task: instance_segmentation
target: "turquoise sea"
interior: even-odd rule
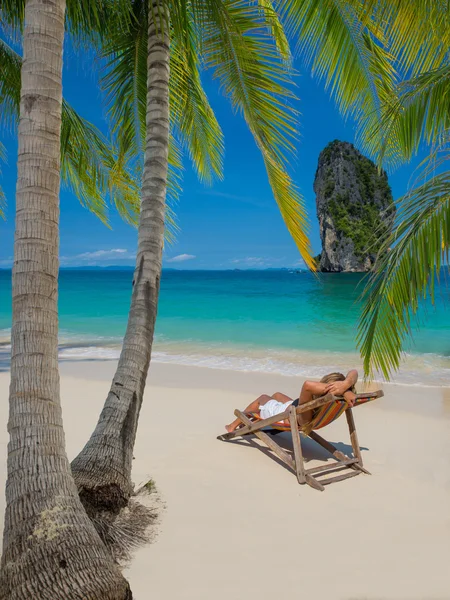
[[[358,298],[362,290],[360,274],[323,274],[317,278],[308,273],[284,270],[254,271],[168,271],[163,272],[156,338],[153,355],[153,360],[220,368],[261,371],[316,376],[327,370],[361,365],[355,344],[356,324],[360,308]],[[62,270],[60,274],[60,355],[62,360],[93,359],[114,359],[119,355],[121,338],[124,334],[131,290],[132,270],[106,270]],[[406,349],[405,362],[394,380],[400,383],[442,385],[450,385],[450,287],[443,283],[437,295],[436,307],[425,303],[421,311],[421,328]],[[6,351],[9,345],[11,318],[11,271],[0,271],[0,342]]]

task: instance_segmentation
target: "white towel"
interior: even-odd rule
[[[265,419],[274,416],[281,413],[285,412],[289,406],[294,402],[292,401],[284,403],[278,401],[274,399],[272,399],[265,404],[260,406],[260,418]]]

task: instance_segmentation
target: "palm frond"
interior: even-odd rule
[[[1,218],[5,219],[5,215],[4,211],[6,206],[6,201],[5,196],[3,190],[0,185],[0,218]],[[2,162],[6,160],[6,150],[3,144],[0,141],[0,162]],[[0,177],[1,175],[1,168],[0,170]]]
[[[175,35],[171,44],[170,71],[170,92],[171,126],[172,132],[177,132],[183,146],[187,152],[200,179],[210,184],[215,177],[222,179],[224,149],[223,134],[201,84],[197,52],[193,43],[189,52],[179,44]]]
[[[182,148],[176,137],[172,134],[169,139],[168,167],[167,190],[166,219],[165,238],[167,242],[172,243],[175,241],[177,233],[179,229],[175,211],[175,207],[180,198],[183,168],[182,161]]]
[[[380,370],[387,379],[399,367],[404,340],[411,332],[411,324],[419,307],[420,299],[428,296],[434,301],[435,281],[439,279],[441,267],[448,261],[450,240],[450,171],[446,171],[417,187],[400,200],[397,215],[397,224],[391,235],[384,242],[385,252],[369,280],[363,295],[365,302],[358,329],[358,345],[364,360],[365,374],[372,377],[374,369]]]
[[[108,194],[115,205],[119,213],[126,221],[135,223],[139,212],[138,189],[136,180],[128,166],[123,160],[124,156],[119,157],[116,151],[96,127],[81,117],[67,102],[63,100],[61,138],[61,164],[63,183],[69,187],[79,199],[81,203],[99,217],[103,222],[107,222]],[[4,41],[0,41],[0,61],[2,65],[2,73],[0,79],[0,123],[15,129],[18,123],[21,77],[21,58]]]
[[[325,82],[325,88],[329,90],[342,114],[353,117],[359,125],[357,135],[363,143],[367,142],[367,131],[376,131],[375,126],[381,115],[381,108],[395,83],[397,75],[394,65],[394,57],[389,50],[384,30],[369,16],[365,19],[361,18],[362,5],[354,0],[289,0],[283,4],[283,18],[290,32],[298,41],[297,52],[306,66],[310,67],[314,76]]]
[[[0,63],[1,67],[0,86],[0,125],[13,128],[17,125],[19,112],[21,81],[21,58],[7,43],[0,39]]]
[[[386,158],[395,166],[412,158],[418,151],[422,142],[432,145],[437,142],[444,133],[450,129],[450,64],[446,63],[435,69],[421,74],[398,85],[395,95],[391,96],[385,107],[382,118],[376,127],[377,133],[383,140],[379,156],[379,162]]]
[[[230,99],[234,109],[243,115],[262,154],[274,196],[287,227],[306,263],[311,269],[315,268],[307,234],[307,221],[303,200],[287,171],[288,159],[295,150],[297,123],[296,113],[290,105],[295,96],[291,88],[290,70],[278,52],[276,44],[269,32],[272,25],[271,16],[267,16],[261,4],[256,6],[243,0],[210,0],[201,3],[203,8],[201,25],[203,37],[203,55],[206,67],[213,69],[215,78],[219,80],[223,92]]]
[[[260,5],[263,17],[268,26],[268,30],[273,38],[280,56],[285,60],[290,62],[292,58],[290,46],[284,27],[281,21],[280,14],[276,9],[272,0],[257,0],[257,3]]]
[[[409,3],[402,0],[347,0],[358,13],[362,24],[372,21],[377,27],[388,38],[390,51],[396,58],[397,68],[408,78],[414,77],[420,73],[437,68],[448,54],[448,48],[450,44],[450,12],[447,0],[442,1],[430,0],[415,0]]]
[[[25,11],[25,6],[26,0],[0,0],[0,22],[3,27],[7,27],[11,31],[21,31],[24,23]]]

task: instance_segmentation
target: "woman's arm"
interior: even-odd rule
[[[355,403],[356,398],[356,394],[349,390],[345,391],[347,392],[344,392],[343,396],[349,407],[353,407]]]
[[[353,369],[348,372],[346,377],[344,381],[337,381],[331,384],[328,391],[332,393],[337,396],[342,396],[344,393],[355,385],[358,379],[358,374],[357,370]]]
[[[309,392],[314,395],[323,395],[327,393],[330,389],[331,383],[324,383],[312,381],[305,381],[302,390]]]

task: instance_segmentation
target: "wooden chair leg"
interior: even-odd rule
[[[320,436],[320,435],[313,431],[309,432],[309,437],[317,443],[324,448],[339,460],[344,461],[348,459],[346,455],[340,451],[332,444]]]
[[[348,408],[345,412],[348,425],[349,429],[351,443],[354,455],[358,460],[359,464],[362,466],[363,462],[356,431],[354,419],[352,409]]]
[[[268,435],[262,431],[258,430],[254,430],[252,433],[267,445],[280,459],[294,471],[296,471],[294,462],[290,456]],[[252,423],[250,419],[246,415],[240,411],[235,411],[235,413],[242,421],[246,425],[251,425]]]
[[[358,462],[355,466],[367,474],[370,474],[370,472],[363,468],[363,461],[358,440],[352,409],[348,408],[345,412],[348,425],[349,429],[351,443],[354,455],[358,460]]]
[[[296,411],[295,407],[291,407],[289,415],[289,419],[291,430],[294,454],[295,467],[297,479],[299,484],[305,484],[305,474],[304,463],[301,446],[300,435],[298,428],[297,417]]]

